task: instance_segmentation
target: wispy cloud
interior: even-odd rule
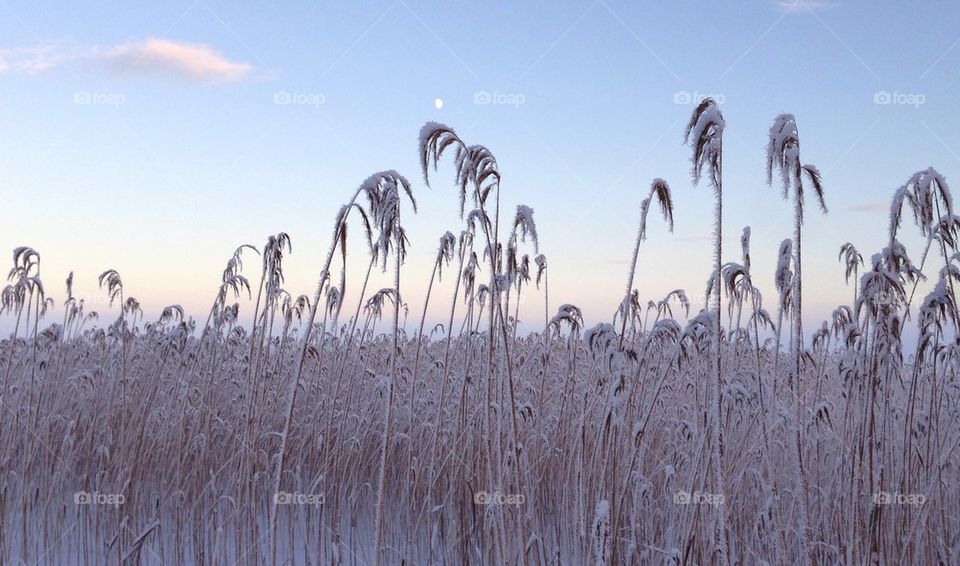
[[[131,73],[165,75],[198,82],[227,82],[239,80],[249,75],[254,68],[249,64],[232,62],[208,45],[173,41],[164,39],[149,39],[139,42],[133,42],[117,46],[102,54],[101,59],[110,64],[113,69],[123,74]]]
[[[835,3],[824,0],[774,0],[774,4],[781,12],[791,14],[802,14],[810,12],[818,12],[834,7]]]
[[[38,74],[72,63],[91,63],[100,65],[113,74],[123,77],[137,75],[159,76],[199,83],[219,83],[236,81],[250,76],[255,68],[249,64],[232,61],[207,44],[185,42],[161,38],[150,38],[108,47],[82,47],[70,42],[48,42],[29,47],[0,48],[0,73],[13,72],[28,74]]]
[[[851,212],[877,214],[885,214],[889,212],[891,206],[886,202],[876,202],[872,203],[868,203],[847,207],[843,210]]]
[[[74,48],[68,47],[62,42],[45,42],[34,46],[7,48],[0,48],[0,73],[7,72],[17,72],[29,74],[38,74],[53,68],[70,59],[74,58],[73,52]]]

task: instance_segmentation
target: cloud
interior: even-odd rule
[[[173,41],[165,39],[152,38],[142,41],[123,44],[112,48],[97,57],[110,65],[113,70],[123,75],[135,73],[170,76],[196,82],[229,82],[241,79],[250,74],[253,68],[250,64],[232,62],[208,45]]]
[[[109,71],[122,77],[133,75],[147,75],[160,76],[200,83],[217,83],[237,81],[250,75],[254,69],[252,65],[231,61],[207,44],[184,42],[160,38],[150,38],[142,41],[134,41],[110,47],[81,47],[69,42],[57,41],[43,43],[35,46],[11,48],[0,48],[0,73],[13,72],[35,75],[72,63],[92,63],[104,66]]]
[[[62,42],[46,42],[35,46],[12,48],[0,48],[0,73],[7,72],[17,72],[29,74],[38,74],[53,68],[70,58],[69,51]]]
[[[867,203],[844,208],[845,211],[861,213],[880,214],[885,214],[889,212],[891,206],[886,202],[876,202],[872,203]]]
[[[823,0],[775,0],[774,5],[782,12],[788,14],[803,14],[811,12],[818,12],[832,7],[836,4]]]

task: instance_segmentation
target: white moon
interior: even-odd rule
[[[435,101],[435,105],[436,109],[440,109],[444,106],[444,101],[440,98],[436,98]]]

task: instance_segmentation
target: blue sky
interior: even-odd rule
[[[535,210],[544,252],[550,260],[551,302],[580,304],[590,324],[608,318],[621,297],[641,202],[652,177],[664,177],[674,190],[677,226],[671,235],[655,217],[640,253],[636,286],[650,299],[682,286],[699,303],[709,269],[712,197],[707,187],[691,187],[688,148],[682,145],[683,128],[698,96],[715,95],[725,115],[725,261],[738,259],[740,230],[752,226],[754,274],[771,309],[776,246],[791,233],[792,207],[765,183],[764,150],[769,123],[782,111],[797,115],[804,160],[823,170],[830,213],[823,217],[809,201],[804,234],[807,327],[851,296],[836,258],[840,245],[849,239],[868,257],[883,246],[889,196],[913,171],[933,165],[951,180],[960,168],[956,98],[960,79],[959,5],[949,2],[613,2],[429,2],[289,3],[282,6],[202,0],[138,5],[110,2],[71,4],[1,0],[0,17],[0,186],[3,196],[0,250],[28,244],[41,252],[48,293],[62,301],[62,279],[74,269],[80,295],[100,298],[95,277],[106,268],[116,268],[152,317],[166,304],[179,303],[199,317],[209,306],[225,260],[240,243],[262,244],[268,234],[286,230],[293,239],[286,286],[292,293],[311,293],[337,209],[361,180],[374,171],[395,168],[415,182],[420,214],[407,219],[412,248],[404,276],[411,312],[419,312],[437,239],[446,230],[460,230],[451,170],[442,167],[431,190],[422,183],[417,156],[417,133],[426,120],[444,121],[468,141],[491,147],[502,169],[505,211],[522,202]],[[520,314],[535,329],[541,316],[540,298],[529,295]],[[349,273],[354,283],[362,274],[363,250],[357,245]],[[430,318],[444,311],[450,282],[445,281]],[[904,236],[911,253],[919,260],[920,240]]]

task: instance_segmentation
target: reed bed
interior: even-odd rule
[[[750,228],[743,228],[740,249],[723,250],[723,115],[709,98],[696,109],[686,130],[694,183],[710,186],[715,204],[714,252],[701,313],[692,312],[684,289],[643,304],[637,271],[651,207],[673,226],[671,186],[656,178],[640,203],[639,225],[623,300],[609,321],[587,328],[575,304],[550,305],[548,260],[541,252],[532,208],[500,211],[500,169],[488,148],[463,142],[452,128],[430,122],[422,128],[419,147],[424,182],[459,194],[461,227],[440,236],[423,311],[403,300],[407,239],[402,220],[417,212],[413,183],[396,171],[381,171],[364,180],[336,216],[313,296],[285,292],[282,264],[293,249],[288,234],[272,235],[262,247],[242,246],[228,260],[204,323],[174,304],[150,322],[113,269],[99,276],[103,292],[120,311],[115,319],[101,318],[73,294],[71,273],[62,302],[47,296],[36,250],[17,247],[1,307],[16,329],[0,346],[0,564],[960,564],[960,439],[956,284],[960,279],[957,217],[946,180],[932,168],[918,172],[892,193],[888,243],[867,261],[851,243],[840,249],[838,273],[852,285],[851,299],[812,332],[802,328],[802,229],[805,199],[814,197],[826,213],[825,185],[817,168],[801,161],[796,118],[782,114],[769,130],[768,178],[795,206],[793,233],[774,258],[750,258]],[[517,333],[519,296],[544,302],[542,330]],[[348,293],[344,269],[348,253],[368,254],[369,268]],[[766,303],[750,277],[758,268],[775,272],[776,296]],[[897,236],[909,228],[927,239],[917,267]],[[431,329],[424,325],[429,302],[449,304],[449,317]],[[374,268],[391,273],[392,286],[376,290],[367,287]],[[241,325],[238,298],[253,298],[252,325]],[[347,229],[364,234],[365,250],[347,250]],[[918,344],[907,347],[900,335],[908,324],[918,329]],[[914,298],[917,283],[928,277],[932,292]]]

